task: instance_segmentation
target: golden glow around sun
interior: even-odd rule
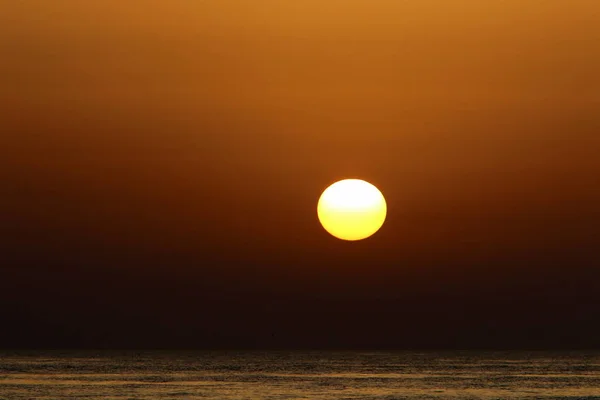
[[[365,181],[356,179],[346,179],[335,183],[327,188],[320,197],[317,208],[319,220],[327,232],[339,239],[353,241],[368,238],[380,229],[385,220],[387,212],[387,206],[383,195],[375,186]]]

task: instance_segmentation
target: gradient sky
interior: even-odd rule
[[[600,294],[600,1],[593,0],[500,1],[388,0],[262,0],[142,1],[100,0],[0,1],[0,303],[4,312],[0,346],[280,347],[598,347]],[[315,204],[327,185],[344,178],[362,178],[378,186],[386,197],[390,214],[382,230],[366,241],[351,244],[331,238],[318,223]]]

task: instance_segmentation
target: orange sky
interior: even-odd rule
[[[502,1],[278,0],[123,1],[119,0],[5,1],[0,18],[0,196],[6,263],[36,263],[40,260],[60,260],[78,265],[105,258],[139,266],[139,259],[179,257],[188,262],[169,271],[212,270],[206,259],[252,263],[292,281],[308,270],[317,274],[346,265],[359,272],[365,265],[411,276],[424,264],[458,284],[466,279],[464,274],[443,269],[448,264],[504,270],[516,260],[536,270],[561,257],[599,264],[600,188],[600,2],[593,0]],[[388,200],[389,216],[382,230],[371,239],[352,248],[327,236],[316,220],[316,203],[322,190],[335,180],[354,176],[377,184]]]
[[[53,0],[3,1],[0,14],[0,303],[3,307],[0,341],[4,347],[225,346],[460,347],[597,347],[597,307],[600,290],[600,2],[596,0],[301,0]],[[321,192],[334,181],[352,176],[374,182],[387,197],[388,221],[374,237],[358,243],[339,242],[322,230],[315,209]]]

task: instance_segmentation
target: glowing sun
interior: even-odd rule
[[[319,219],[324,229],[336,238],[352,241],[364,239],[371,236],[381,228],[385,220],[387,212],[387,207],[385,199],[381,192],[373,185],[365,181],[356,179],[346,179],[334,183],[324,191],[319,200],[317,210]]]

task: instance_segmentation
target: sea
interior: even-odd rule
[[[600,352],[465,352],[309,351],[213,351],[209,352],[189,351],[91,351],[13,352],[0,352],[0,400],[32,399],[263,399],[374,399],[381,400],[404,399],[600,399]]]

